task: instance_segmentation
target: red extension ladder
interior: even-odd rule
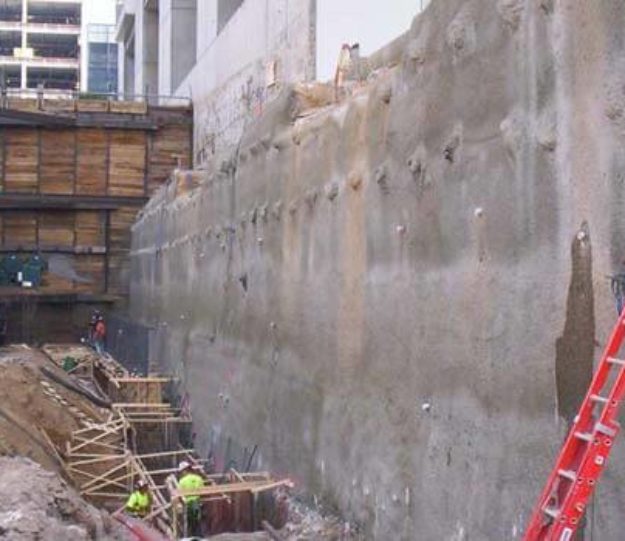
[[[616,324],[589,389],[539,500],[528,525],[523,541],[571,541],[604,467],[620,427],[616,419],[625,391],[625,360],[617,358],[625,335],[625,309]]]

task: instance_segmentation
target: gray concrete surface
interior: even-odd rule
[[[450,541],[519,539],[562,438],[617,314],[606,276],[618,270],[625,253],[624,167],[625,163],[625,4],[620,0],[581,2],[574,0],[437,0],[413,23],[400,65],[379,73],[371,88],[344,104],[291,123],[285,99],[249,128],[236,157],[192,194],[176,196],[173,184],[154,197],[133,230],[132,317],[157,328],[151,350],[154,367],[177,374],[190,395],[199,449],[215,455],[219,467],[233,460],[240,466],[256,444],[255,466],[292,476],[300,488],[331,503],[363,526],[368,539]],[[619,444],[589,513],[585,540],[622,540],[625,444]]]
[[[213,32],[212,38],[199,41],[203,48],[198,50],[197,63],[181,83],[172,89],[177,96],[193,96],[195,123],[194,143],[196,165],[207,166],[219,161],[237,145],[251,120],[260,116],[284,85],[298,81],[315,79],[315,40],[316,0],[247,0],[243,2],[233,1],[220,1],[216,10],[204,8],[198,15],[198,35]]]

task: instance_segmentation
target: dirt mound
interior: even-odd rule
[[[13,346],[0,349],[0,455],[11,456],[23,456],[31,458],[46,468],[61,472],[62,466],[50,442],[62,449],[71,438],[71,433],[91,422],[101,422],[105,419],[104,411],[100,409],[82,395],[59,383],[64,382],[69,386],[77,384],[68,378],[64,372],[39,351],[23,346]]]
[[[0,457],[0,540],[14,541],[47,540],[79,541],[88,540],[107,541],[128,540],[127,532],[108,515],[99,511],[87,504],[56,474],[46,470],[29,459]]]

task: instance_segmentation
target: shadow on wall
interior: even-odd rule
[[[220,33],[225,26],[226,26],[228,22],[234,15],[238,9],[243,3],[244,0],[218,0],[218,13],[217,17],[218,23],[218,33]]]
[[[154,332],[152,328],[129,320],[125,316],[114,314],[107,317],[108,324],[106,349],[110,353],[130,371],[143,376],[148,375],[149,369],[149,352],[150,334]]]

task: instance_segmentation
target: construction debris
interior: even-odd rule
[[[55,473],[46,470],[34,462],[26,458],[18,458],[0,457],[0,539],[8,541],[54,540],[73,541],[93,540],[104,541],[119,541],[131,539],[122,525],[113,520],[111,516],[89,505]]]
[[[360,534],[355,526],[331,514],[327,514],[318,509],[314,509],[296,500],[290,500],[288,522],[280,533],[285,541],[360,541],[365,538]]]

